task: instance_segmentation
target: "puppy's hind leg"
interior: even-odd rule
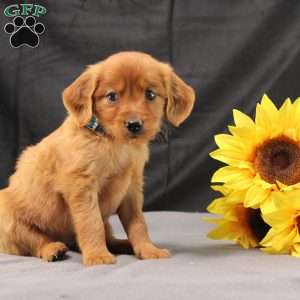
[[[45,234],[41,232],[38,228],[32,225],[28,225],[23,223],[18,223],[15,228],[15,238],[17,242],[18,247],[22,250],[23,255],[29,255],[38,257],[46,261],[51,262],[62,260],[65,258],[65,255],[68,250],[67,246],[63,243],[58,241],[54,241],[49,237]]]
[[[11,207],[7,204],[12,202],[8,193],[4,190],[0,190],[0,253],[15,255],[24,255],[23,251],[19,248],[15,239],[15,222]]]
[[[55,242],[50,238],[39,230],[36,226],[25,223],[17,218],[15,214],[15,208],[13,204],[12,197],[7,190],[1,190],[0,193],[0,252],[3,253],[15,255],[23,255],[27,256],[29,255],[39,257],[47,261],[63,260],[65,254],[68,249],[63,243]]]

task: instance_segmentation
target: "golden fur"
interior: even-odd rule
[[[168,257],[170,253],[153,245],[149,237],[142,212],[143,198],[143,174],[144,166],[148,159],[148,143],[158,133],[163,117],[177,127],[190,115],[194,102],[194,91],[175,74],[169,65],[159,62],[150,56],[139,52],[123,52],[111,56],[105,60],[89,67],[63,93],[63,100],[69,115],[61,126],[35,146],[28,147],[21,155],[18,161],[15,173],[11,176],[8,187],[0,191],[0,252],[18,255],[28,255],[40,257],[47,261],[61,260],[68,248],[78,246],[83,256],[84,265],[106,264],[114,263],[117,258],[108,250],[118,246],[132,250],[136,256],[143,259]],[[128,240],[117,240],[113,236],[107,219],[114,213],[118,214],[128,236]],[[132,118],[137,118],[144,122],[144,130],[138,135],[131,135],[123,123]],[[91,120],[92,114],[96,116],[106,131],[102,134],[83,127]],[[145,90],[150,88],[156,92],[157,96],[152,102],[145,98]],[[107,94],[111,91],[117,92],[119,99],[113,103],[107,100]]]

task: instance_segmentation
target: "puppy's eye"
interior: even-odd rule
[[[145,94],[146,98],[150,101],[153,101],[156,97],[157,96],[155,92],[149,89],[148,88],[145,92]]]
[[[111,102],[116,102],[118,99],[119,98],[117,93],[115,92],[109,92],[106,96],[107,100]]]

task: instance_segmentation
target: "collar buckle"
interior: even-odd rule
[[[101,133],[104,133],[104,128],[100,125],[96,116],[94,114],[91,119],[84,127],[93,131]]]

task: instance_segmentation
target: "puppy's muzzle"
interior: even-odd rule
[[[141,132],[143,128],[143,121],[138,119],[130,119],[126,121],[125,122],[125,126],[130,133],[135,135],[141,133]]]

